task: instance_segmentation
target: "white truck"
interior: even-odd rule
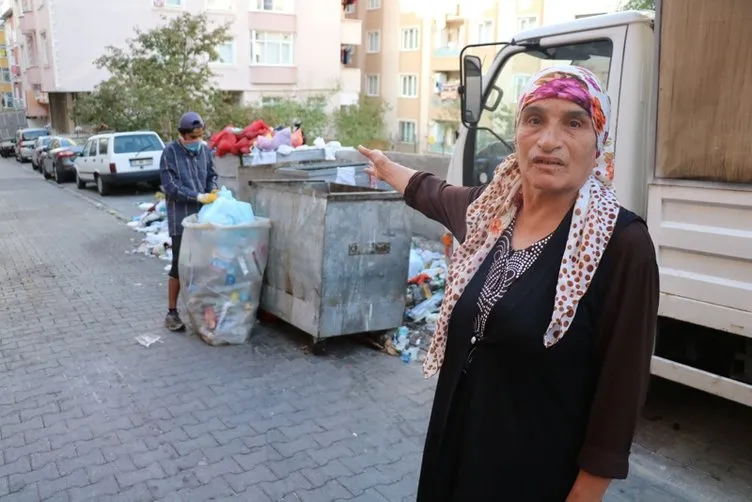
[[[490,44],[467,46],[461,56],[461,130],[446,178],[451,184],[478,185],[490,180],[495,167],[513,148],[513,114],[521,90],[529,77],[540,69],[556,64],[577,64],[588,68],[601,78],[612,101],[612,135],[615,139],[616,159],[615,189],[622,204],[645,218],[656,247],[660,270],[660,317],[652,366],[654,374],[752,407],[752,140],[752,59],[748,58],[752,32],[744,21],[752,18],[752,2],[729,0],[658,0],[655,13],[631,11],[592,17],[526,31],[493,52],[485,69],[481,55]]]

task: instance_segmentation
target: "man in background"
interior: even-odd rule
[[[167,144],[163,152],[160,163],[161,182],[166,198],[169,234],[172,242],[172,262],[168,282],[168,310],[165,320],[165,328],[171,331],[184,331],[185,326],[180,317],[177,308],[177,302],[180,289],[180,283],[178,265],[183,231],[182,220],[188,216],[198,213],[203,204],[213,203],[217,196],[217,175],[209,148],[203,143],[204,129],[204,122],[196,112],[187,112],[181,118],[178,125],[179,138]]]

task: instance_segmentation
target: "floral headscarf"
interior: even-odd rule
[[[591,175],[580,189],[574,208],[566,246],[560,268],[552,317],[549,325],[542,337],[542,343],[548,348],[556,344],[566,333],[575,316],[578,305],[588,288],[612,234],[619,210],[619,204],[612,186],[614,154],[608,137],[610,124],[610,100],[593,74],[584,68],[573,66],[554,66],[541,71],[527,83],[519,103],[515,121],[517,125],[522,110],[533,102],[546,99],[565,99],[582,107],[591,118],[596,135],[598,162]],[[516,156],[512,154],[497,167],[493,178],[480,197],[469,206],[466,217],[467,229],[466,240],[454,252],[449,268],[447,285],[432,343],[423,365],[424,374],[427,379],[437,373],[444,360],[449,321],[453,308],[469,282],[499,238],[515,217],[520,199],[521,175]]]

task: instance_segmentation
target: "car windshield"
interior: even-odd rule
[[[62,138],[60,143],[62,147],[67,147],[76,145],[76,143],[75,142],[71,140],[66,138]]]
[[[39,139],[39,146],[48,146],[51,141],[52,138],[48,137],[43,137]]]
[[[114,153],[118,154],[129,153],[134,153],[146,151],[161,151],[163,147],[157,135],[155,134],[131,134],[133,135],[116,136],[114,139]]]
[[[22,139],[25,141],[33,140],[40,137],[44,136],[48,136],[49,134],[47,130],[41,129],[43,130],[35,130],[27,131],[22,133]]]

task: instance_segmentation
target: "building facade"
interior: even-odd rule
[[[612,12],[618,8],[620,0],[580,0],[569,2],[558,0],[475,0],[471,2],[460,2],[456,0],[360,0],[346,11],[348,18],[361,20],[363,24],[363,40],[361,46],[353,49],[352,66],[361,68],[363,76],[362,90],[366,95],[382,97],[390,108],[386,117],[387,127],[394,149],[400,151],[451,154],[459,124],[459,100],[457,92],[460,74],[459,54],[464,46],[510,40],[517,33],[546,24],[565,22],[581,17]],[[507,86],[520,91],[530,75],[540,69],[538,62],[522,62],[504,72]],[[500,47],[471,48],[471,53],[479,55],[487,68],[493,60]],[[514,91],[504,97],[509,102],[514,101]]]
[[[17,28],[14,22],[12,0],[3,0],[0,4],[0,40],[0,70],[2,74],[0,78],[1,100],[0,102],[4,110],[11,109],[16,110],[25,108],[23,97],[23,89],[19,60],[19,49],[17,41]]]
[[[362,79],[359,68],[343,64],[343,46],[357,46],[362,42],[361,23],[358,19],[344,19],[341,1],[337,0],[314,2],[306,0],[130,0],[124,3],[95,0],[14,0],[14,16],[20,28],[21,71],[25,87],[26,110],[30,120],[49,122],[55,129],[65,132],[72,128],[72,108],[77,93],[90,92],[109,75],[92,64],[108,46],[124,47],[126,39],[134,35],[134,28],[149,30],[163,23],[162,16],[170,17],[184,12],[197,13],[205,12],[216,25],[229,23],[232,40],[218,48],[221,60],[212,64],[218,87],[223,90],[237,92],[247,104],[266,97],[283,96],[303,98],[309,95],[333,92],[332,106],[355,103],[358,99]]]

